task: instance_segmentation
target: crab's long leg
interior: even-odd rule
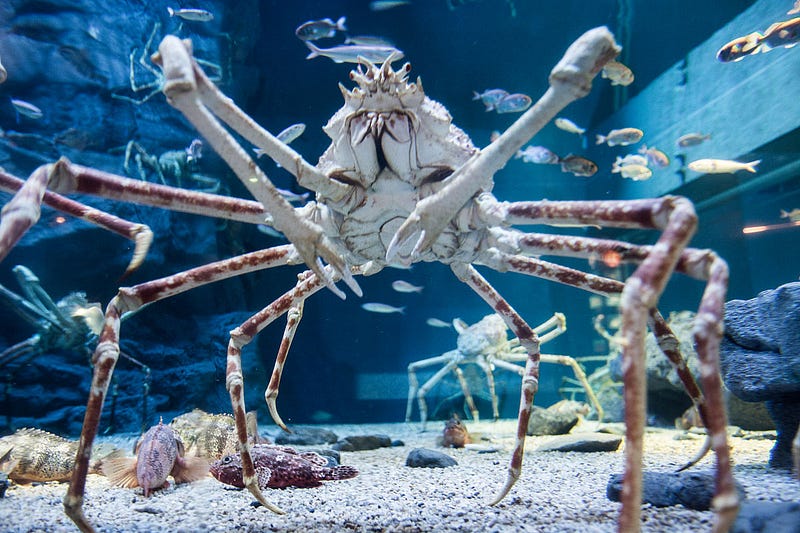
[[[350,271],[346,258],[324,234],[321,227],[304,217],[298,215],[291,204],[285,200],[265,174],[217,119],[214,114],[248,139],[259,126],[238,108],[211,83],[191,55],[191,44],[168,34],[159,46],[159,53],[152,58],[163,70],[165,77],[164,92],[170,104],[180,110],[234,172],[246,188],[264,207],[273,218],[273,225],[292,242],[305,263],[334,293],[343,298],[345,294],[336,287],[330,276],[325,273],[321,259],[326,261],[356,295],[362,294]],[[281,165],[301,173],[309,170],[298,170],[298,160],[289,167],[290,161],[281,161]],[[309,169],[313,168],[299,158]]]
[[[479,274],[472,265],[461,263],[454,263],[450,266],[456,276],[474,290],[498,315],[502,317],[520,343],[527,350],[527,360],[522,381],[520,403],[515,445],[510,464],[506,483],[491,503],[492,506],[503,499],[519,477],[521,469],[526,434],[534,397],[538,390],[539,378],[539,341],[535,332],[495,289]]]
[[[129,287],[122,287],[106,308],[104,327],[99,338],[99,342],[93,356],[93,377],[77,454],[69,488],[64,500],[65,512],[83,532],[94,531],[84,515],[82,507],[91,450],[97,431],[104,401],[112,374],[120,352],[119,346],[121,317],[124,313],[139,309],[143,306],[210,283],[246,273],[282,265],[301,264],[302,260],[296,253],[292,245],[284,245],[238,256],[185,271],[171,276]],[[245,427],[244,413],[242,412],[241,428]]]
[[[470,413],[474,421],[479,421],[479,413],[464,375],[460,367],[456,364],[453,369],[453,371],[459,383]]]
[[[715,508],[717,515],[714,531],[726,531],[734,521],[738,507],[738,499],[732,475],[726,432],[727,424],[719,376],[718,345],[721,334],[724,290],[727,285],[727,264],[711,252],[691,249],[683,251],[688,256],[683,266],[693,273],[708,280],[697,315],[694,334],[701,365],[701,380],[703,384],[704,396],[700,393],[679,353],[678,342],[654,306],[658,289],[664,288],[651,279],[661,265],[644,260],[645,273],[626,284],[528,257],[497,254],[494,260],[482,263],[501,271],[513,271],[544,278],[602,294],[622,292],[623,332],[623,366],[625,417],[627,425],[625,483],[628,488],[622,492],[623,507],[620,517],[620,530],[638,530],[641,495],[641,459],[645,409],[644,332],[647,320],[653,324],[659,346],[670,359],[685,387],[704,417],[717,458]],[[656,256],[669,250],[669,246],[655,244],[651,253]],[[670,236],[673,232],[665,231],[659,243]],[[678,255],[673,247],[672,254]]]
[[[405,421],[410,423],[413,401],[415,397],[419,399],[420,414],[423,430],[427,420],[427,406],[424,399],[424,392],[420,397],[419,392],[420,389],[416,375],[416,371],[420,369],[444,363],[447,363],[458,355],[457,350],[452,350],[440,355],[410,363],[407,368],[409,383],[409,390]],[[428,387],[430,380],[424,384],[428,388],[432,387],[434,383]],[[445,371],[439,370],[443,374],[439,379],[445,375]]]
[[[591,88],[592,80],[607,62],[617,56],[620,50],[608,28],[600,27],[586,32],[570,46],[561,60],[554,68],[549,77],[550,85],[545,94],[497,139],[448,177],[448,183],[437,193],[423,199],[396,232],[387,250],[386,257],[389,262],[401,247],[413,237],[419,235],[412,254],[417,255],[430,248],[447,225],[464,205],[478,192],[490,188],[492,178],[520,148],[571,102],[587,95]]]

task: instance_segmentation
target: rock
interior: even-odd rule
[[[400,447],[405,446],[405,442],[399,439],[394,439],[396,440],[392,440],[391,445],[393,447]]]
[[[776,468],[790,468],[792,463],[791,454],[791,442],[800,425],[800,283],[794,282],[761,293],[755,298],[748,300],[730,300],[725,307],[725,332],[720,349],[721,369],[723,380],[732,393],[743,400],[751,402],[767,401],[767,409],[775,423],[778,437],[770,455],[769,465]]]
[[[800,502],[778,502],[756,501],[743,501],[737,517],[731,529],[731,533],[800,533]]]
[[[610,435],[602,433],[583,433],[585,434],[570,435],[557,437],[538,447],[536,451],[589,452],[608,452],[617,450],[622,442],[623,438],[619,436]]]
[[[656,507],[666,507],[676,505],[682,505],[687,508],[700,511],[709,510],[714,494],[714,474],[705,472],[645,472],[643,474],[643,503],[648,503]],[[612,501],[619,501],[622,488],[622,474],[611,474],[606,491],[607,498]],[[737,485],[741,498],[744,494],[743,490]]]
[[[458,465],[457,461],[448,455],[438,451],[425,448],[415,448],[409,452],[406,461],[406,466],[417,468],[423,467],[432,468],[443,468]]]
[[[527,435],[531,436],[536,435],[558,435],[567,434],[578,423],[580,414],[585,414],[589,411],[587,406],[581,402],[575,402],[561,401],[547,408],[542,408],[534,405],[528,424]]]
[[[392,447],[392,442],[391,438],[385,435],[363,435],[359,436],[349,436],[333,444],[332,449],[340,451],[362,451],[371,450],[383,447]]]
[[[275,444],[294,446],[299,445],[309,445],[330,444],[338,441],[338,436],[333,432],[329,430],[321,428],[305,427],[296,427],[292,429],[292,434],[282,431],[275,436]]]

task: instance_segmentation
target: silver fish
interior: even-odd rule
[[[711,134],[704,134],[694,132],[696,133],[691,133],[681,136],[676,142],[677,146],[682,148],[696,146],[707,140],[711,138]]]
[[[615,161],[612,165],[611,173],[617,173],[622,166],[631,165],[637,165],[648,166],[648,158],[643,155],[633,154],[629,154],[623,157],[617,156]]]
[[[345,25],[346,21],[346,17],[342,16],[335,22],[328,18],[320,20],[308,21],[299,26],[295,31],[296,36],[300,39],[306,41],[315,40],[323,38],[334,37],[337,31],[346,33],[347,29]]]
[[[631,179],[635,181],[640,181],[649,179],[652,175],[652,171],[646,166],[634,164],[630,165],[624,165],[619,168],[619,172],[622,177]]]
[[[444,321],[437,318],[429,318],[426,320],[426,324],[433,327],[446,328],[453,328],[452,324]]]
[[[473,100],[480,100],[485,106],[487,112],[494,110],[498,102],[509,95],[509,93],[502,89],[488,89],[481,93],[476,92],[478,91],[473,91]]]
[[[375,11],[383,11],[402,6],[409,5],[411,4],[410,0],[374,0],[369,3],[370,10]]]
[[[15,110],[19,115],[23,115],[29,118],[36,120],[40,119],[44,116],[42,110],[33,104],[19,99],[11,99],[11,103]]]
[[[374,46],[383,46],[394,47],[394,43],[388,39],[379,36],[361,35],[356,36],[347,36],[344,42],[346,44]]]
[[[670,163],[669,157],[663,152],[653,147],[648,147],[644,145],[639,149],[639,153],[644,155],[652,166],[662,168],[667,167]]]
[[[370,312],[388,314],[393,313],[397,313],[404,314],[405,307],[396,307],[382,303],[378,303],[370,302],[368,303],[364,303],[361,307],[365,310]]]
[[[712,159],[700,159],[689,163],[688,168],[694,171],[708,174],[729,173],[733,173],[739,170],[746,170],[752,173],[756,173],[756,167],[762,160],[757,160],[745,163],[730,160]]]
[[[572,121],[566,118],[559,117],[554,120],[556,127],[565,131],[579,135],[583,135],[586,131],[585,128],[581,128]]]
[[[631,84],[634,80],[634,75],[630,68],[619,62],[613,60],[606,63],[602,70],[601,74],[602,78],[606,78],[610,80],[612,85],[619,85],[626,86]]]
[[[279,140],[287,144],[289,144],[299,137],[305,130],[307,126],[303,123],[298,123],[290,126],[281,131],[276,137]]]
[[[524,150],[520,150],[516,153],[515,158],[520,159],[527,163],[542,164],[558,164],[560,159],[558,155],[545,147],[541,146],[527,146]]]
[[[344,45],[336,46],[329,48],[319,48],[309,41],[305,41],[306,46],[311,51],[305,59],[312,59],[319,56],[327,57],[338,63],[348,62],[351,63],[358,63],[360,57],[372,63],[379,64],[383,63],[391,57],[393,62],[402,59],[404,56],[403,52],[396,48],[389,46]]]
[[[177,9],[177,10],[167,6],[168,13],[171,18],[176,16],[185,20],[197,22],[207,22],[214,19],[213,13],[203,9],[185,8]]]
[[[624,128],[611,130],[607,135],[596,135],[596,144],[599,145],[605,143],[609,146],[625,146],[639,142],[643,136],[643,131],[636,128]]]
[[[525,111],[532,104],[532,99],[527,95],[519,93],[511,94],[501,99],[495,106],[495,110],[498,114],[509,113],[513,113]]]
[[[800,208],[795,208],[790,211],[780,210],[780,218],[787,218],[792,222],[796,222],[800,221]],[[800,2],[800,0],[797,1]]]
[[[415,286],[408,282],[401,280],[397,280],[392,283],[392,287],[395,291],[403,293],[417,293],[422,292],[423,288],[422,286]]]

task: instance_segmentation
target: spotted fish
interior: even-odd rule
[[[349,479],[358,475],[358,471],[355,467],[344,465],[328,467],[327,459],[313,452],[299,452],[292,447],[260,444],[252,446],[251,451],[259,487],[263,489],[270,488],[298,487],[307,488],[320,486],[323,481]],[[239,453],[226,456],[210,465],[210,473],[220,482],[240,488],[244,488],[241,457]]]
[[[0,438],[0,454],[11,448],[10,452],[0,468],[8,474],[8,478],[18,483],[56,481],[67,481],[71,476],[78,447],[78,441],[70,440],[43,430],[34,428],[23,428],[10,435]],[[99,445],[94,447],[89,473],[99,473],[103,460],[121,455],[123,451],[114,447]]]
[[[209,466],[207,460],[196,457],[184,457],[183,443],[171,428],[161,422],[149,429],[139,440],[136,446],[136,457],[124,457],[103,462],[103,472],[113,485],[127,488],[142,487],[146,498],[152,491],[169,485],[167,478],[170,474],[178,484],[194,481],[206,476]]]
[[[235,453],[238,449],[238,443],[234,418],[229,414],[211,414],[199,409],[195,409],[173,419],[169,425],[175,432],[184,444],[186,455],[206,458],[210,460],[216,460],[226,455]],[[248,430],[249,435],[257,435],[257,422],[255,418],[255,411],[247,412]],[[259,436],[258,442],[264,441]]]

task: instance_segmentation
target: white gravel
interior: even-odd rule
[[[342,463],[356,466],[361,474],[353,479],[326,483],[321,487],[309,489],[290,488],[267,491],[266,498],[288,512],[281,517],[254,505],[249,492],[229,489],[209,476],[199,482],[170,487],[144,499],[141,490],[112,488],[104,477],[90,474],[84,508],[89,520],[102,532],[300,531],[327,532],[355,531],[416,532],[527,531],[584,533],[614,531],[619,504],[606,499],[605,492],[609,476],[622,470],[623,453],[587,453],[535,452],[537,446],[553,437],[529,437],[522,477],[504,501],[492,508],[485,503],[504,482],[511,447],[514,421],[467,423],[471,432],[480,432],[502,451],[482,455],[473,450],[444,450],[460,463],[445,469],[406,468],[405,458],[412,447],[436,448],[435,441],[443,424],[439,422],[430,423],[430,430],[421,434],[416,426],[401,424],[339,425],[325,426],[342,436],[379,433],[405,441],[405,446],[361,452],[342,452]],[[0,503],[0,532],[47,532],[78,531],[63,513],[62,501],[67,484],[49,483],[36,486],[11,486]],[[800,501],[800,482],[786,474],[771,472],[765,467],[773,441],[735,437],[731,438],[736,477],[751,500]],[[645,447],[647,469],[671,471],[691,457],[702,440],[675,440],[678,431],[660,430],[647,432]],[[708,531],[712,513],[692,511],[679,506],[659,509],[644,505],[643,531]],[[711,470],[713,463],[708,456],[695,469]],[[593,422],[582,427],[594,430]]]

